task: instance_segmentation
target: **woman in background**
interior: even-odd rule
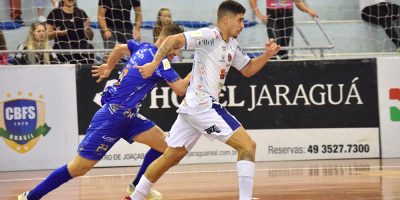
[[[46,27],[44,23],[36,22],[32,24],[26,41],[18,46],[17,50],[52,50],[49,46],[48,37]],[[49,52],[44,53],[38,52],[40,53],[34,52],[29,52],[25,53],[17,53],[15,56],[15,64],[23,65],[32,64],[53,64],[58,63],[56,55],[53,53],[47,53]]]
[[[161,8],[158,12],[156,24],[154,28],[153,29],[153,35],[154,43],[156,42],[161,31],[163,27],[163,26],[168,25],[172,23],[172,19],[170,10],[167,8]]]
[[[169,25],[173,23],[172,20],[171,12],[169,8],[161,8],[158,12],[157,17],[156,24],[154,28],[153,29],[153,37],[154,43],[156,42],[161,31],[164,26]],[[170,61],[173,62],[179,62],[183,59],[178,55],[177,55]],[[182,26],[179,27],[183,30],[184,30]]]
[[[289,46],[293,33],[294,22],[293,13],[293,8],[296,6],[300,10],[308,15],[313,18],[318,17],[318,14],[306,4],[305,4],[303,0],[265,0],[266,14],[268,15],[262,15],[260,10],[257,5],[257,0],[249,0],[251,8],[256,17],[266,24],[267,28],[267,33],[269,38],[273,38],[277,41],[275,42],[282,47],[286,47]],[[287,50],[280,50],[277,55],[282,59],[287,59],[289,58]]]
[[[54,39],[54,44],[53,49],[94,49],[93,45],[88,41],[93,39],[93,32],[90,27],[90,21],[88,16],[85,11],[77,7],[76,0],[64,0],[60,2],[60,7],[52,10],[49,14],[46,21],[47,25],[48,34],[50,39]],[[57,54],[58,59],[63,63],[78,64],[94,64],[94,53],[84,53],[63,53]]]

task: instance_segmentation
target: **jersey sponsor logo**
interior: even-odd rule
[[[202,35],[201,31],[189,31],[191,32],[187,32],[190,37],[201,37],[203,34]]]
[[[102,138],[104,141],[111,142],[115,141],[117,138],[113,138],[108,136],[103,135]]]
[[[390,109],[390,116],[391,120],[396,122],[400,122],[400,88],[391,88],[389,91],[389,99],[395,101],[397,100],[397,103],[399,103],[399,106],[391,106]]]
[[[198,40],[197,43],[199,46],[214,46],[215,42],[215,39],[203,39],[205,38]]]
[[[246,55],[246,53],[241,49],[239,45],[237,45],[238,50],[244,55]]]
[[[45,102],[43,102],[43,95],[38,96],[40,100],[32,99],[33,95],[32,93],[28,93],[27,97],[23,97],[23,92],[17,92],[18,97],[14,99],[10,99],[3,102],[0,102],[0,137],[2,137],[5,143],[13,150],[19,153],[25,153],[31,150],[36,145],[40,138],[40,136],[46,136],[51,128],[45,123]],[[11,95],[10,93],[6,95],[9,99]]]
[[[204,130],[207,134],[210,134],[214,132],[219,133],[222,131],[214,124],[214,125]]]
[[[223,52],[225,52],[227,49],[227,47],[225,46],[223,46],[221,47]]]
[[[220,79],[224,79],[226,75],[225,71],[226,73],[226,70],[225,69],[221,69],[220,74]]]
[[[163,59],[162,61],[164,70],[167,70],[171,68],[171,65],[168,59]]]

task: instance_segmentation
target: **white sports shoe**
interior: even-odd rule
[[[151,189],[150,192],[146,198],[146,200],[162,200],[163,198],[162,194],[159,192],[155,190]],[[135,189],[135,186],[133,184],[129,184],[129,186],[127,188],[127,192],[130,196],[132,194]]]
[[[30,191],[27,191],[23,193],[18,196],[17,200],[28,200],[28,197],[27,199],[29,192]]]

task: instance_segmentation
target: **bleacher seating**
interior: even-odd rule
[[[0,22],[0,30],[10,30],[17,29],[23,26],[23,25],[20,24],[15,22],[9,21],[4,21]]]

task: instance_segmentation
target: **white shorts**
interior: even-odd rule
[[[170,131],[169,137],[167,139],[167,143],[169,147],[185,147],[187,151],[190,151],[202,134],[206,137],[211,140],[217,139],[218,140],[225,143],[230,137],[241,125],[239,121],[224,108],[220,104],[214,103],[209,111],[195,115],[185,114],[187,113],[179,113],[177,119],[173,125]]]

